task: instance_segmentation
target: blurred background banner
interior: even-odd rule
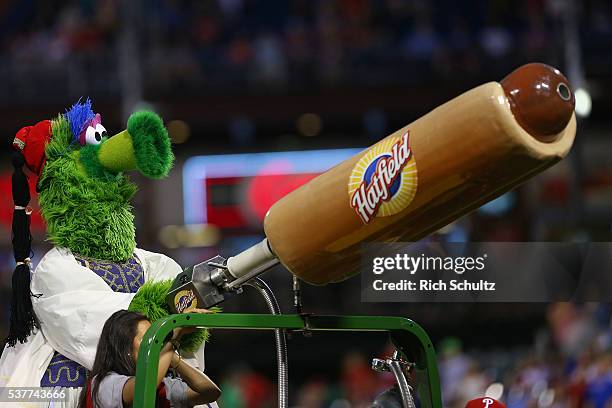
[[[302,151],[214,155],[210,156],[195,156],[188,159],[183,166],[183,188],[184,220],[185,224],[209,223],[222,228],[238,227],[254,229],[260,231],[266,213],[273,204],[287,194],[337,164],[358,153],[361,149],[327,149]]]
[[[82,97],[90,96],[110,135],[125,128],[127,115],[140,108],[153,109],[164,118],[174,145],[176,164],[169,177],[157,182],[133,176],[139,187],[134,203],[138,246],[168,254],[186,267],[218,255],[230,256],[263,239],[261,221],[273,201],[444,102],[477,85],[501,79],[523,63],[538,61],[560,68],[574,87],[578,120],[576,141],[569,157],[531,181],[428,237],[424,242],[509,241],[610,242],[612,235],[612,6],[608,0],[430,1],[408,0],[145,0],[15,1],[0,1],[0,131],[8,141],[20,127],[54,117]],[[611,307],[606,303],[523,303],[499,304],[361,303],[359,277],[321,288],[303,285],[305,311],[321,314],[405,315],[425,327],[438,349],[445,405],[456,407],[485,392],[512,407],[609,407],[612,402]],[[370,370],[370,358],[389,354],[386,338],[374,335],[332,334],[304,338],[296,335],[289,341],[291,404],[303,407],[361,407],[393,381]],[[272,333],[215,331],[207,353],[207,371],[222,383],[224,406],[252,408],[275,406],[275,358]],[[0,336],[6,335],[12,269],[9,143],[3,144],[0,171]],[[291,312],[291,276],[280,266],[263,275],[277,293],[283,312]],[[225,312],[265,313],[265,306],[249,291],[223,304]],[[33,219],[34,263],[47,251],[43,221],[35,210]],[[593,264],[599,273],[611,272],[608,264]]]

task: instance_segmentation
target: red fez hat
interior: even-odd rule
[[[502,403],[490,397],[482,397],[471,400],[466,404],[465,408],[506,408],[505,404]]]
[[[27,126],[22,128],[17,132],[13,142],[13,148],[21,151],[24,157],[26,165],[30,171],[39,176],[42,170],[45,160],[45,150],[46,144],[50,141],[52,134],[51,124],[50,120],[43,120],[32,126]]]

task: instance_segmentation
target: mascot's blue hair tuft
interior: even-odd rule
[[[92,109],[92,104],[90,99],[88,96],[82,104],[80,98],[71,108],[67,110],[65,115],[70,125],[71,130],[73,135],[73,140],[78,140],[79,135],[82,131],[86,123],[93,119],[95,115]]]

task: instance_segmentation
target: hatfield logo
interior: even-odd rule
[[[183,290],[178,292],[175,296],[174,300],[175,306],[177,313],[184,313],[182,312],[187,311],[197,308],[197,298],[192,290]]]
[[[399,212],[408,206],[415,196],[417,187],[417,173],[416,164],[409,143],[409,131],[406,131],[401,137],[389,138],[383,140],[375,145],[361,157],[353,169],[349,181],[348,189],[351,207],[355,210],[363,222],[367,224],[376,216],[389,216]]]

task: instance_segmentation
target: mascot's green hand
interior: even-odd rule
[[[172,280],[148,282],[141,286],[129,306],[129,310],[144,314],[152,322],[170,315],[166,305],[166,296],[172,285]],[[181,350],[188,352],[194,352],[198,350],[203,342],[208,340],[209,336],[208,330],[204,329],[200,329],[194,332],[185,335],[180,338]],[[219,312],[220,308],[210,308],[210,312]]]

